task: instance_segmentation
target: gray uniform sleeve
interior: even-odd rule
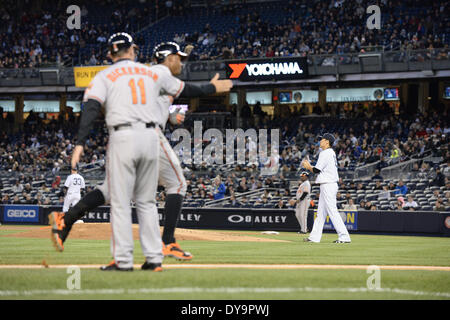
[[[173,96],[174,99],[178,98],[183,90],[184,90],[185,84],[184,82],[177,78],[172,75],[168,69],[159,74],[159,80],[162,92],[162,94]]]

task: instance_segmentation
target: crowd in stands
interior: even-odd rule
[[[80,29],[69,29],[67,24],[70,14],[65,11],[74,3],[70,0],[44,1],[37,0],[33,1],[1,0],[0,5],[0,68],[24,68],[43,67],[53,65],[69,65],[76,64],[95,65],[108,64],[107,57],[106,42],[112,33],[125,31],[132,34],[161,17],[167,14],[169,9],[166,5],[166,1],[135,0],[131,1],[119,0],[93,0],[76,2],[81,11]],[[178,5],[181,1],[174,1],[175,4],[170,7],[172,13],[182,9]],[[136,42],[143,41],[137,37]]]
[[[242,1],[209,1],[206,13],[211,22],[194,32],[185,32],[184,27],[181,23],[175,33],[167,32],[163,41],[174,40],[183,46],[190,44],[195,47],[190,60],[202,60],[259,57],[294,56],[304,56],[316,54],[339,54],[341,63],[351,63],[352,59],[348,54],[361,52],[377,46],[384,47],[384,51],[426,49],[428,53],[412,58],[418,61],[426,59],[449,59],[450,52],[448,48],[450,33],[446,13],[449,9],[449,1],[379,1],[383,24],[380,30],[366,29],[366,8],[373,2],[364,0],[339,0],[321,1],[291,0],[272,3],[266,10],[281,10],[282,21],[275,22],[264,18],[266,13]],[[68,30],[66,8],[72,4],[70,0],[48,1],[34,1],[30,5],[25,1],[5,0],[0,3],[0,68],[18,68],[41,67],[51,64],[99,65],[108,63],[105,46],[108,36],[115,32],[125,31],[135,36],[135,41],[145,47],[138,59],[142,62],[150,62],[152,48],[157,44],[147,41],[152,27],[145,32],[137,32],[146,26],[165,16],[169,15],[177,19],[181,16],[190,17],[195,10],[190,1],[172,0],[157,0],[114,1],[104,0],[76,1],[81,10],[81,29]],[[213,23],[220,18],[228,21],[226,30],[216,30]],[[325,58],[321,63],[325,65],[334,65],[336,61]],[[405,58],[402,54],[395,59],[401,60]]]
[[[414,198],[410,199],[410,191],[419,188],[418,179],[425,182],[424,188],[433,188],[437,190],[435,206],[444,208],[450,206],[448,199],[450,187],[450,173],[449,128],[444,121],[446,113],[417,114],[410,117],[392,114],[373,115],[362,120],[355,110],[346,113],[344,118],[324,114],[320,117],[304,117],[292,113],[273,118],[263,114],[256,124],[252,122],[247,123],[247,127],[262,128],[280,128],[279,170],[276,175],[263,175],[262,170],[267,164],[266,160],[251,164],[224,167],[216,166],[206,158],[200,165],[183,164],[188,183],[187,201],[199,206],[211,201],[231,197],[227,206],[280,207],[291,207],[295,205],[292,181],[297,181],[300,161],[308,155],[314,163],[319,151],[318,143],[320,134],[330,130],[336,137],[335,147],[341,178],[339,189],[344,198],[337,200],[341,207],[346,206],[371,209],[374,204],[357,196],[359,191],[369,194],[377,192],[385,193],[388,200],[397,199],[403,208],[415,208]],[[78,122],[71,113],[69,121],[59,118],[44,122],[37,114],[30,112],[21,132],[15,133],[2,132],[0,140],[0,170],[10,186],[0,186],[2,203],[31,202],[55,204],[61,202],[63,179],[68,167]],[[103,120],[99,120],[87,143],[82,161],[86,164],[104,160],[108,135]],[[438,166],[428,161],[418,161],[413,167],[406,182],[393,180],[382,176],[380,169],[389,164],[415,158],[419,159],[426,154],[445,159]],[[370,182],[347,179],[343,173],[372,162],[377,163],[377,169]],[[245,193],[265,188],[272,190],[259,195],[256,200],[241,196]],[[160,190],[159,199],[163,204],[165,197],[164,192]],[[250,112],[254,120],[253,113],[259,109],[254,107]],[[46,199],[46,194],[52,194],[52,200]],[[30,187],[35,190],[31,198]],[[344,196],[351,196],[353,203],[349,199]],[[351,108],[357,109],[358,103]]]
[[[378,30],[371,30],[366,27],[367,14],[366,9],[373,2],[362,0],[341,0],[322,1],[290,0],[273,6],[270,10],[284,9],[280,12],[284,19],[282,23],[273,23],[262,18],[259,10],[245,14],[240,14],[246,6],[241,4],[216,5],[210,14],[219,16],[230,15],[235,17],[233,23],[227,31],[217,32],[208,24],[200,31],[190,34],[175,34],[175,41],[195,45],[195,59],[203,60],[236,58],[290,56],[305,56],[315,54],[339,54],[341,63],[351,63],[351,58],[347,54],[362,52],[378,46],[387,51],[394,50],[406,50],[429,49],[428,54],[415,58],[419,60],[428,58],[449,59],[449,26],[444,14],[449,8],[449,1],[436,1],[429,3],[422,1],[378,1],[382,14],[382,28]],[[336,61],[325,59],[322,65],[334,65]]]

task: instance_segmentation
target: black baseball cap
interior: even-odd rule
[[[303,170],[302,172],[301,170],[300,176],[305,176],[309,177],[309,172],[305,170]]]
[[[319,137],[319,140],[325,139],[329,141],[330,145],[330,146],[334,146],[333,145],[335,141],[335,137],[330,133],[327,133],[323,134],[323,135]]]
[[[108,48],[112,55],[123,49],[126,49],[132,46],[138,47],[134,42],[133,38],[127,33],[121,32],[120,33],[116,33],[110,36],[108,40]]]
[[[154,48],[153,52],[153,56],[157,61],[158,63],[162,63],[165,59],[168,56],[172,54],[176,54],[180,56],[181,60],[185,60],[188,56],[188,54],[180,50],[180,46],[177,43],[173,42],[164,42],[159,44]]]

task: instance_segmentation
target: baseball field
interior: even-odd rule
[[[271,234],[249,231],[177,230],[176,236],[183,249],[191,252],[195,256],[192,261],[183,262],[170,258],[164,259],[163,272],[151,272],[140,270],[140,266],[144,261],[137,236],[137,226],[134,226],[135,238],[135,270],[131,272],[100,272],[99,267],[110,262],[109,224],[77,224],[65,245],[65,251],[61,253],[55,251],[48,236],[51,229],[45,226],[0,226],[0,299],[176,299],[229,300],[356,299],[450,299],[450,238],[373,235],[352,235],[352,244],[333,244],[337,234],[325,233],[320,244],[302,242],[304,236],[290,232]]]

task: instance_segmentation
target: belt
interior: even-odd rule
[[[113,127],[114,131],[116,131],[120,130],[124,128],[130,127],[133,125],[130,123],[126,123],[124,124],[120,124]],[[146,128],[154,128],[158,125],[154,122],[148,122],[150,123],[145,123]]]

